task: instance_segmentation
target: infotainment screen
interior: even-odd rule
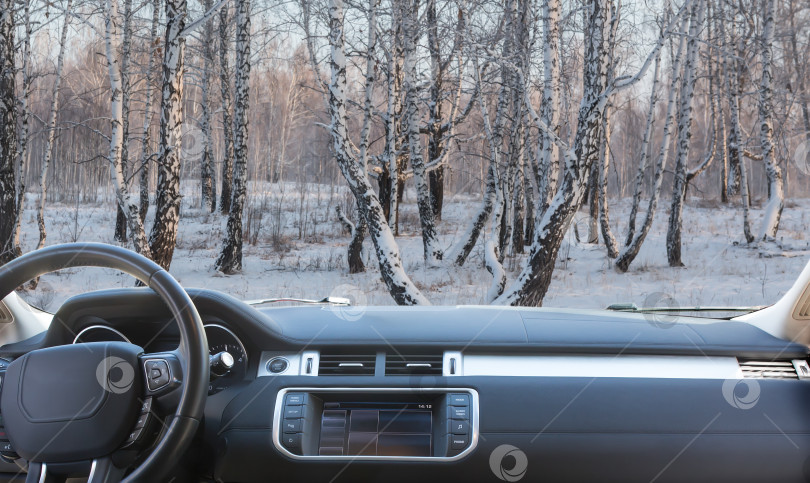
[[[323,408],[319,445],[319,455],[324,456],[431,456],[433,423],[432,412],[432,403],[398,402],[325,402]]]

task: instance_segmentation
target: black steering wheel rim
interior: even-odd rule
[[[163,436],[146,459],[125,478],[123,482],[157,481],[167,469],[172,467],[189,445],[201,420],[207,395],[209,372],[208,344],[202,321],[191,299],[182,287],[168,272],[152,261],[132,251],[120,247],[98,243],[72,243],[52,246],[31,252],[0,267],[0,300],[28,281],[45,274],[66,268],[81,267],[96,267],[116,269],[134,277],[155,291],[166,304],[179,327],[180,333],[179,353],[184,364],[183,383],[177,408]]]

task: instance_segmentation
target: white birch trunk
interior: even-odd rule
[[[420,222],[422,233],[425,263],[429,266],[437,266],[442,258],[442,251],[439,246],[436,231],[430,192],[423,154],[420,129],[421,119],[419,113],[419,90],[417,85],[416,58],[416,43],[418,35],[418,26],[417,17],[418,0],[408,0],[402,7],[402,27],[404,42],[404,67],[403,86],[405,93],[405,116],[407,124],[408,141],[410,160],[416,191]]]
[[[0,264],[6,263],[17,256],[13,242],[17,198],[15,188],[15,164],[17,160],[17,132],[16,83],[15,74],[16,70],[15,59],[16,46],[15,41],[15,2],[11,0],[0,0]]]
[[[386,222],[378,197],[356,157],[350,151],[350,144],[346,124],[346,60],[344,50],[344,23],[343,0],[329,0],[329,39],[331,50],[330,64],[331,78],[329,86],[329,100],[328,104],[331,121],[330,129],[333,141],[333,147],[338,165],[367,221],[370,235],[374,244],[380,267],[381,275],[389,291],[396,302],[402,305],[429,304],[428,300],[422,294],[405,273],[399,250],[389,226]]]
[[[164,47],[158,165],[158,180],[156,192],[156,201],[155,216],[149,239],[153,260],[165,269],[169,270],[176,244],[181,199],[179,178],[181,165],[180,155],[182,146],[183,104],[183,87],[185,40],[181,34],[185,27],[187,8],[186,0],[166,0],[166,13],[167,23],[164,42]]]
[[[212,142],[212,93],[214,26],[212,18],[204,23],[202,38],[203,65],[201,77],[201,88],[202,92],[200,128],[203,136],[203,146],[201,162],[201,207],[212,213],[216,211],[216,196],[215,175]],[[203,5],[206,11],[210,10],[213,4],[212,0],[204,0]]]
[[[155,69],[158,37],[157,39],[157,31],[159,23],[159,12],[161,0],[153,0],[152,5],[152,20],[149,40],[149,55],[147,73],[147,78],[144,96],[144,117],[142,131],[140,171],[140,190],[139,194],[140,198],[140,219],[143,224],[148,210],[149,202],[149,177],[152,153],[151,144],[151,134],[153,92],[151,74]]]
[[[151,257],[151,253],[139,212],[139,201],[137,197],[130,194],[128,183],[124,175],[121,156],[123,141],[123,124],[122,85],[118,52],[120,48],[120,41],[119,26],[120,20],[117,0],[106,0],[105,7],[105,44],[108,70],[111,88],[111,126],[109,159],[112,165],[113,177],[116,188],[116,195],[119,205],[123,207],[134,247],[137,252],[147,257]]]
[[[561,0],[548,0],[543,3],[542,11],[543,19],[543,63],[544,73],[543,96],[540,115],[541,119],[550,130],[559,137],[560,131],[560,103],[561,95],[560,72],[560,28],[559,23],[561,7]],[[560,151],[558,145],[547,131],[541,129],[539,144],[537,166],[538,203],[534,213],[536,217],[542,216],[556,190],[559,177],[560,163]]]
[[[231,98],[229,58],[229,49],[230,41],[228,37],[228,6],[223,6],[219,13],[219,36],[220,84],[223,136],[224,144],[221,182],[220,211],[224,214],[229,213],[231,204],[233,179],[233,126],[231,113],[233,108]]]
[[[607,203],[607,191],[609,170],[611,154],[610,148],[611,124],[609,110],[610,109],[606,109],[603,124],[604,122],[601,145],[598,164],[598,182],[599,222],[603,240],[607,250],[607,254],[609,258],[616,258],[618,255],[618,244],[613,234],[610,226],[609,211]]]
[[[121,153],[123,171],[125,178],[129,177],[130,166],[129,151],[129,130],[131,87],[130,67],[132,34],[132,0],[123,0],[123,26],[121,48],[120,68],[122,84],[122,131],[123,139]],[[123,207],[118,203],[114,233],[115,241],[125,242],[127,238],[127,222]]]
[[[31,39],[33,34],[31,16],[30,2],[24,2],[23,10],[24,26],[22,73],[22,93],[20,97],[20,112],[19,112],[21,128],[19,132],[19,144],[17,170],[15,174],[16,192],[17,198],[15,215],[15,225],[13,231],[13,252],[18,256],[22,254],[21,241],[21,228],[25,202],[26,182],[25,175],[27,167],[30,161],[30,120],[32,115],[30,103],[31,88],[33,83],[31,52]]]
[[[584,197],[587,180],[599,152],[599,137],[604,111],[610,92],[607,75],[609,26],[611,13],[610,0],[588,0],[584,7],[585,28],[588,33],[585,37],[584,84],[574,145],[567,150],[561,183],[549,207],[542,216],[535,229],[535,237],[525,266],[517,279],[495,302],[499,304],[540,306],[550,284],[554,266],[560,246],[573,218]]]
[[[699,36],[703,26],[705,7],[705,3],[701,0],[696,0],[692,6],[683,81],[680,94],[680,105],[678,113],[678,132],[676,160],[672,197],[666,242],[668,263],[673,267],[683,266],[681,248],[681,236],[683,207],[687,184],[687,165],[691,142],[693,118],[693,102],[696,79],[698,48],[700,40]]]
[[[726,14],[721,9],[720,34],[722,39],[723,53],[724,87],[727,97],[730,126],[728,149],[731,173],[729,177],[729,193],[733,194],[737,191],[735,170],[738,170],[741,196],[742,200],[743,222],[743,235],[746,243],[754,242],[754,237],[751,233],[749,215],[750,204],[747,171],[743,157],[741,142],[742,136],[740,122],[740,84],[738,74],[739,66],[738,53],[733,40],[729,41],[726,30]]]
[[[665,121],[660,149],[658,155],[654,174],[653,187],[646,215],[640,229],[629,244],[621,251],[616,259],[614,267],[620,272],[626,272],[632,262],[637,256],[646,237],[651,229],[660,194],[662,181],[670,150],[670,145],[678,93],[678,87],[681,83],[683,72],[681,65],[686,43],[686,36],[681,34],[678,46],[672,62],[672,78],[670,83]],[[681,24],[680,32],[684,34],[689,20],[685,18]],[[656,112],[652,104],[647,116],[654,116]],[[656,58],[656,75],[660,62],[660,54]],[[648,118],[648,126],[652,123]]]
[[[65,16],[61,31],[59,43],[59,51],[57,55],[57,63],[54,82],[51,93],[51,102],[48,121],[46,125],[47,137],[41,169],[40,180],[40,196],[38,205],[37,218],[39,233],[39,238],[37,249],[44,247],[47,234],[45,224],[44,213],[47,195],[48,179],[48,173],[53,153],[56,134],[56,126],[59,107],[59,93],[62,77],[67,34],[70,22],[72,6],[72,0],[67,0],[65,8]]]
[[[640,151],[641,155],[638,168],[635,176],[631,208],[625,242],[625,246],[630,246],[635,236],[635,226],[637,218],[638,209],[640,204],[644,178],[647,167],[648,161],[651,156],[651,138],[655,130],[656,110],[659,95],[658,91],[660,87],[660,50],[656,57],[651,92],[643,137]]]
[[[234,149],[233,188],[226,232],[226,238],[216,264],[217,270],[227,274],[237,273],[242,270],[242,255],[243,237],[242,220],[246,199],[248,142],[248,118],[250,79],[250,33],[250,0],[244,0],[237,3],[236,10],[236,69],[234,115]]]
[[[758,236],[758,240],[775,237],[778,230],[784,203],[783,177],[782,172],[775,159],[773,137],[773,90],[772,86],[773,70],[774,14],[774,0],[764,0],[762,45],[761,50],[762,74],[759,95],[758,111],[760,128],[760,142],[765,170],[768,182],[768,201],[765,207],[765,215]]]

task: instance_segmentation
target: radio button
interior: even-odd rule
[[[284,408],[284,418],[295,419],[303,417],[303,413],[302,406],[289,406]]]
[[[454,450],[462,449],[466,448],[469,444],[469,435],[450,435],[450,448]]]
[[[449,405],[456,406],[469,406],[470,401],[469,394],[448,394],[448,401]]]
[[[283,422],[283,433],[296,433],[301,432],[301,425],[302,419],[285,419]]]
[[[470,425],[468,421],[462,420],[448,420],[448,434],[463,435],[469,434]]]
[[[448,418],[452,419],[469,420],[469,408],[467,407],[452,406],[448,406]]]
[[[281,437],[281,441],[284,446],[291,452],[297,454],[301,454],[301,436],[300,432],[295,434],[283,434]]]

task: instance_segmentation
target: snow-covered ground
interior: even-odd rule
[[[615,273],[602,245],[581,245],[571,238],[562,248],[545,306],[555,307],[600,308],[616,302],[633,302],[640,306],[660,303],[661,297],[671,297],[679,306],[706,305],[756,305],[773,303],[788,289],[810,257],[810,245],[807,238],[810,226],[810,199],[787,203],[779,233],[780,245],[792,247],[787,253],[773,244],[757,248],[740,246],[742,219],[739,209],[709,202],[689,201],[684,213],[683,250],[684,268],[668,268],[664,245],[666,217],[665,209],[659,210],[651,233],[627,274]],[[348,211],[350,196],[342,189],[327,185],[286,183],[252,186],[249,211],[244,222],[246,234],[244,270],[240,275],[225,276],[212,269],[224,233],[225,217],[200,210],[197,185],[185,185],[181,224],[171,272],[184,286],[216,289],[242,299],[290,296],[317,299],[328,295],[347,296],[357,303],[393,304],[380,278],[370,240],[366,240],[366,274],[348,275],[344,251],[349,238],[335,218],[334,205],[339,204]],[[399,242],[407,272],[432,303],[446,305],[483,303],[492,278],[484,268],[480,241],[465,267],[426,268],[422,262],[422,245],[414,200],[411,194],[402,209]],[[91,204],[49,203],[46,212],[48,234],[47,245],[81,240],[113,243],[114,211],[108,202]],[[30,302],[54,310],[69,296],[89,290],[133,286],[131,277],[100,269],[77,269],[44,276],[38,289],[25,295]],[[480,200],[459,195],[448,197],[439,230],[441,241],[447,249],[462,235]],[[23,241],[26,251],[35,248],[38,239],[33,196],[29,198],[25,219]],[[617,239],[623,240],[630,200],[612,200],[611,214]],[[511,283],[523,265],[521,256],[504,262]],[[757,208],[753,213],[754,233],[763,213]]]

